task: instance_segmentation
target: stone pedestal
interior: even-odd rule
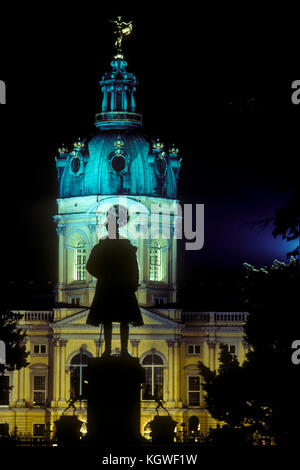
[[[82,425],[82,421],[81,421],[75,416],[60,416],[59,420],[55,421],[57,443],[60,445],[78,445],[81,435],[80,430]]]
[[[158,445],[170,445],[174,443],[174,433],[176,422],[172,420],[171,416],[155,416],[153,420],[150,423],[151,430],[152,436],[152,443]]]
[[[141,438],[140,433],[140,410],[141,384],[144,380],[144,369],[140,366],[138,358],[123,358],[119,356],[106,358],[94,358],[89,360],[88,367],[88,442],[95,443],[105,442],[111,444],[126,443],[130,443],[134,444],[139,442]]]

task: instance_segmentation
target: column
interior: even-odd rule
[[[60,225],[62,226],[58,226],[56,230],[59,238],[58,247],[58,283],[59,285],[63,283],[64,282],[63,275],[64,254],[64,237],[66,230],[65,225]]]
[[[115,111],[115,91],[112,86],[111,91],[111,104],[110,109],[111,111]]]
[[[134,95],[134,91],[132,88],[131,93],[131,112],[135,112],[135,102]]]
[[[12,373],[12,382],[13,386],[12,393],[12,402],[15,403],[18,401],[18,371],[16,370],[15,369]]]
[[[24,391],[25,375],[25,370],[24,368],[20,368],[22,369],[18,370],[18,399],[17,406],[21,407],[24,406],[25,406]]]
[[[170,241],[172,249],[171,256],[171,279],[170,279],[172,287],[175,289],[175,298],[171,299],[172,302],[176,302],[176,298],[177,278],[177,239],[173,236]]]
[[[135,339],[131,339],[133,340],[130,340],[132,347],[132,353],[134,357],[138,357],[138,347],[140,340]]]
[[[29,367],[25,367],[27,368],[24,368],[24,398],[25,402],[30,402],[31,400],[31,390],[30,375],[30,371]]]
[[[60,349],[59,347],[60,355],[60,396],[59,401],[65,403],[66,401],[66,348],[67,340],[62,339],[59,341],[60,345]]]
[[[123,111],[127,111],[127,87],[124,87],[123,91],[122,92],[122,107]]]
[[[53,386],[52,395],[52,406],[57,406],[57,401],[59,400],[59,396],[60,374],[60,362],[59,349],[60,349],[59,345],[59,341],[57,338],[53,338],[52,341],[52,352],[53,350],[52,359],[52,374],[53,372],[52,381]]]
[[[249,351],[249,345],[246,341],[242,341],[243,349],[244,353],[243,356],[243,360],[242,362],[246,360],[246,356]]]
[[[207,341],[209,349],[209,367],[213,372],[215,369],[215,352],[216,340],[213,338],[211,338],[207,340]]]
[[[103,95],[102,108],[102,112],[106,112],[107,110],[107,89],[105,88],[103,88]]]
[[[145,240],[142,238],[138,240],[139,246],[138,252],[139,254],[139,280],[142,285],[143,283],[146,275],[145,270],[145,256],[147,256],[146,240]]]
[[[181,359],[180,355],[181,349],[181,344],[182,344],[181,340],[177,340],[176,343],[175,347],[174,362],[174,398],[175,402],[180,402],[181,400]]]
[[[174,402],[174,349],[175,341],[173,340],[167,340],[168,348],[168,374],[169,378],[168,383],[168,401],[170,402]]]

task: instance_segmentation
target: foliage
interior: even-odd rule
[[[273,233],[274,237],[281,235],[283,239],[286,239],[287,241],[300,240],[300,192],[298,191],[293,194],[292,199],[288,201],[286,207],[278,208],[275,215],[275,219],[274,223],[275,227]],[[299,255],[299,246],[298,248],[287,254],[294,256]]]
[[[214,418],[225,423],[228,435],[233,431],[245,429],[252,433],[281,444],[291,443],[299,438],[299,431],[297,425],[300,419],[299,387],[300,370],[291,361],[292,350],[291,346],[294,340],[300,338],[299,293],[300,274],[297,261],[293,257],[288,264],[275,261],[272,266],[259,269],[247,264],[244,286],[246,309],[250,314],[244,328],[246,340],[251,348],[244,363],[240,365],[236,358],[222,348],[220,356],[220,367],[217,374],[200,363],[200,370],[205,382],[203,386],[206,396],[207,408]]]
[[[3,373],[5,369],[11,371],[15,369],[19,370],[23,367],[25,367],[29,364],[26,359],[29,353],[26,350],[25,340],[26,336],[25,332],[18,327],[18,323],[22,317],[22,314],[14,313],[10,311],[6,311],[1,313],[0,314],[0,339],[3,340],[6,346],[6,365],[0,364],[0,373]]]
[[[232,427],[239,426],[244,422],[245,410],[244,392],[243,389],[244,384],[243,371],[236,357],[226,350],[225,346],[220,344],[220,366],[218,372],[212,371],[202,363],[199,363],[200,372],[204,379],[203,388],[207,395],[206,400],[207,407],[213,418],[225,422]]]

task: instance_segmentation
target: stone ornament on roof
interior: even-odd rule
[[[116,37],[115,46],[115,50],[116,52],[114,56],[115,59],[122,59],[124,58],[122,48],[122,43],[123,39],[131,34],[133,29],[133,22],[131,21],[127,23],[123,21],[121,16],[118,16],[116,20],[109,20],[115,27],[114,29],[114,33]]]

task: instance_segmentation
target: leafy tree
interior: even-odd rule
[[[245,263],[246,274],[243,288],[249,317],[244,328],[245,338],[250,346],[250,350],[244,363],[240,365],[235,357],[222,349],[220,356],[220,367],[217,374],[200,363],[200,371],[205,381],[203,388],[207,395],[206,400],[208,409],[214,418],[224,422],[229,430],[246,430],[252,434],[257,433],[274,441],[278,444],[285,444],[295,442],[299,439],[299,432],[297,428],[300,418],[299,386],[300,366],[295,366],[291,360],[293,340],[300,339],[299,293],[300,274],[296,260],[292,258],[288,264],[277,261],[270,267],[258,269]]]
[[[294,340],[300,338],[299,293],[300,277],[298,262],[292,257],[288,264],[276,260],[271,267],[258,269],[246,264],[247,273],[245,283],[246,310],[250,313],[245,328],[246,340],[251,347],[244,368],[247,373],[249,391],[253,408],[259,416],[265,432],[279,444],[291,442],[299,437],[299,431],[296,424],[300,418],[300,405],[298,396],[300,371],[291,361],[292,351],[291,347]]]
[[[298,191],[293,194],[292,199],[288,201],[286,207],[278,208],[275,215],[274,225],[275,225],[273,232],[274,237],[281,235],[283,239],[290,241],[297,240],[299,244],[297,248],[288,254],[290,256],[294,256],[299,255],[300,238],[300,192]]]
[[[26,351],[25,340],[26,336],[25,332],[18,327],[18,323],[22,316],[21,314],[10,312],[12,311],[8,311],[0,313],[0,339],[3,340],[6,346],[6,365],[0,364],[0,374],[3,374],[5,369],[11,371],[15,369],[19,370],[23,367],[25,367],[29,364],[26,359],[29,353]]]
[[[213,418],[226,423],[231,427],[241,426],[244,422],[245,417],[244,382],[243,371],[235,355],[233,355],[226,349],[225,345],[220,345],[220,366],[218,372],[212,371],[201,362],[199,364],[200,371],[205,381],[203,388],[207,395],[206,400],[207,407]]]

